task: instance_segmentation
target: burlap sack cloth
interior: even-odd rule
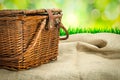
[[[0,69],[0,80],[120,80],[120,40],[120,35],[109,33],[88,34],[87,34],[79,34],[71,35],[69,39],[65,41],[60,42],[59,47],[59,56],[57,61],[49,63],[33,69],[23,71],[15,72],[10,71],[2,69]]]

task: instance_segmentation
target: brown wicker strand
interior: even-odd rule
[[[66,33],[66,37],[64,38],[60,38],[60,40],[64,40],[68,38],[69,36],[67,31],[61,22],[62,14],[60,9],[43,9],[39,10],[0,10],[0,68],[3,68],[11,70],[23,70],[28,69],[39,66],[39,65],[44,64],[57,59],[58,53],[59,34],[59,31],[61,27]]]

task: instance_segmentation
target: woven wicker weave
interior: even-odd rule
[[[58,9],[43,9],[39,10],[1,10],[0,13],[0,68],[3,68],[11,70],[22,70],[27,69],[38,66],[42,64],[47,63],[53,60],[55,60],[57,59],[58,51],[59,33],[59,31],[60,27],[64,29],[67,35],[66,38],[62,38],[62,40],[68,38],[68,34],[66,29],[64,27],[61,22],[62,15],[61,13],[62,11]]]

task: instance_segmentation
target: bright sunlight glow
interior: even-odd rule
[[[74,14],[68,14],[66,17],[66,23],[70,25],[70,26],[74,26],[78,25],[79,21],[78,23],[78,19],[76,15]]]

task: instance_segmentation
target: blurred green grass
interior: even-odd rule
[[[0,10],[9,9],[26,9],[31,10],[46,8],[44,9],[51,8],[57,8],[62,9],[63,13],[63,16],[62,21],[66,26],[66,27],[68,30],[69,34],[84,33],[99,33],[103,32],[112,33],[120,34],[120,0],[75,0],[77,1],[73,0],[0,0]],[[61,36],[65,35],[65,32],[62,30],[60,30],[60,34]],[[71,25],[69,26],[67,28],[67,25]],[[80,27],[75,27],[76,25]],[[71,5],[72,3],[72,7]]]
[[[77,27],[73,28],[75,27],[70,27],[67,29],[69,34],[73,34],[82,33],[111,33],[120,34],[120,28],[116,27],[112,28],[113,27],[109,27],[105,26],[107,27],[83,27],[85,28],[79,27]],[[65,34],[64,30],[60,29],[60,36],[64,36]]]

